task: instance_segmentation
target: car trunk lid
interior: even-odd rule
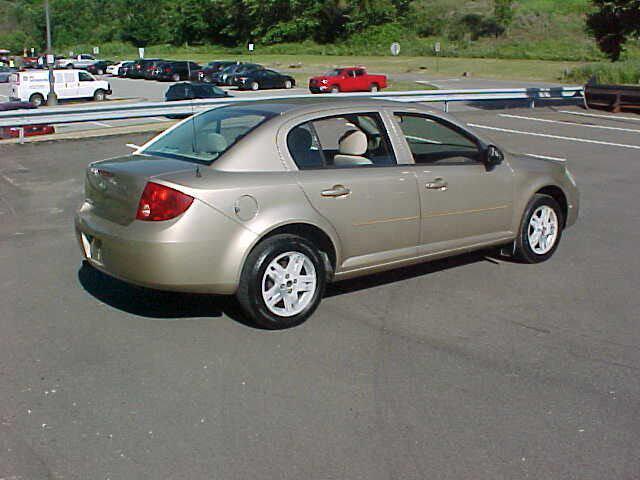
[[[160,175],[188,170],[194,170],[194,165],[183,161],[145,155],[133,154],[126,156],[107,160],[90,164],[86,171],[85,188],[86,203],[90,205],[95,215],[125,226],[135,219],[140,197],[148,181]]]

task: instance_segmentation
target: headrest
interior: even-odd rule
[[[353,130],[344,134],[339,141],[339,153],[343,155],[354,155],[359,156],[364,154],[367,150],[368,144],[366,135],[362,132],[358,130]]]
[[[297,152],[302,151],[309,150],[312,145],[312,135],[307,129],[303,128],[296,128],[292,130],[288,136],[287,141],[289,149]]]
[[[208,133],[204,132],[198,137],[197,147],[200,152],[213,153],[218,153],[223,152],[228,148],[228,143],[224,136],[220,134],[212,132]]]

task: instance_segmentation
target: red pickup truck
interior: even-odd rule
[[[385,75],[376,75],[368,74],[364,67],[350,67],[348,68],[339,68],[332,70],[321,76],[312,77],[309,81],[309,88],[312,93],[316,93],[329,92],[333,93],[344,92],[356,92],[367,91],[376,92],[387,87],[387,79]]]

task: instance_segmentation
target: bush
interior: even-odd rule
[[[569,72],[567,76],[567,80],[579,83],[585,83],[595,76],[597,83],[604,84],[636,84],[640,83],[640,61],[629,61],[627,62],[605,63],[605,62],[589,64],[574,69]]]

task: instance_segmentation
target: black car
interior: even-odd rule
[[[156,80],[163,81],[172,81],[176,82],[182,80],[189,80],[191,72],[201,70],[202,66],[194,62],[188,61],[168,61],[163,63],[158,64],[154,73],[153,76]]]
[[[162,64],[170,62],[166,60],[154,60],[145,65],[144,70],[143,77],[147,80],[156,80],[158,75],[160,71],[158,67]]]
[[[205,83],[187,82],[173,84],[165,93],[165,101],[174,101],[200,99],[221,98],[230,97],[232,96],[218,87],[210,84]],[[173,119],[180,119],[189,117],[191,114],[167,114],[166,117]]]
[[[263,65],[256,64],[246,63],[239,66],[232,75],[228,76],[225,82],[225,85],[232,86],[240,86],[240,78],[245,77],[249,74],[264,69]]]
[[[233,86],[234,84],[235,78],[238,74],[243,73],[250,71],[265,68],[261,65],[248,63],[243,63],[239,64],[236,64],[226,68],[219,73],[219,79],[217,82],[218,85]]]
[[[135,63],[136,62],[130,61],[132,62],[125,62],[119,67],[117,72],[116,73],[118,77],[124,77],[128,76],[128,73]]]
[[[282,74],[273,70],[265,69],[260,70],[252,70],[246,73],[238,74],[237,83],[238,88],[242,90],[255,90],[273,88],[282,88],[289,89],[295,86],[295,79],[291,76]]]
[[[99,75],[103,75],[105,73],[107,66],[113,65],[114,62],[107,60],[99,60],[88,66],[84,69],[93,74]]]
[[[216,98],[231,97],[228,93],[216,86],[207,83],[187,82],[181,82],[173,85],[165,92],[165,101],[189,100],[194,99]]]
[[[132,67],[128,70],[127,75],[128,78],[145,78],[145,73],[150,67],[151,69],[155,68],[155,63],[165,61],[161,59],[141,59],[134,61]]]
[[[214,61],[208,63],[205,67],[201,69],[191,73],[191,80],[203,82],[208,83],[214,83],[214,76],[223,70],[228,67],[237,64],[233,61]]]

